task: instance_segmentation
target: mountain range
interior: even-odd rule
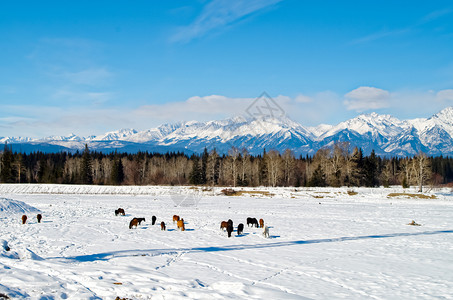
[[[199,122],[193,121],[162,125],[156,128],[140,131],[125,129],[109,132],[99,136],[80,137],[73,134],[66,136],[53,136],[37,139],[22,137],[0,137],[0,143],[7,143],[16,151],[27,153],[35,151],[50,152],[66,151],[71,152],[83,150],[86,144],[93,150],[105,152],[113,151],[134,153],[138,151],[158,152],[162,153],[169,152],[201,153],[206,148],[210,150],[215,148],[219,153],[227,153],[232,147],[247,149],[249,153],[254,155],[262,153],[264,148],[268,150],[274,149],[282,152],[289,148],[297,155],[313,155],[319,148],[332,146],[336,141],[347,141],[353,146],[361,147],[365,155],[373,150],[380,156],[411,156],[421,151],[433,156],[446,155],[453,156],[453,107],[449,107],[430,117],[407,120],[400,120],[390,115],[381,115],[376,113],[362,114],[354,118],[335,125],[324,124],[314,127],[306,127],[285,117],[277,118],[262,117],[258,118],[235,117],[218,121]]]

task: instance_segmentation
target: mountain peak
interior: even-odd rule
[[[445,123],[449,124],[453,124],[453,107],[447,107],[436,114],[432,116],[432,119],[437,119]]]

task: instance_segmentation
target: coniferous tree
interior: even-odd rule
[[[124,173],[124,169],[123,164],[121,158],[118,158],[114,160],[112,167],[111,176],[111,180],[113,184],[118,185],[122,184],[124,180],[125,176]]]
[[[326,175],[322,168],[321,164],[320,163],[313,173],[308,183],[309,186],[318,187],[323,187],[327,185],[326,180]]]
[[[207,183],[207,169],[209,154],[206,147],[205,147],[202,155],[201,162],[201,176],[202,182],[203,184]]]
[[[189,176],[189,183],[196,185],[203,184],[202,171],[202,170],[200,166],[198,157],[194,156],[193,165],[192,170]]]
[[[4,150],[1,159],[1,167],[0,176],[1,182],[6,183],[14,183],[16,178],[15,171],[13,167],[14,156],[13,155],[11,147],[8,147],[7,143],[5,143]]]
[[[364,163],[363,169],[364,171],[364,185],[368,187],[374,187],[378,185],[378,178],[379,164],[378,159],[375,154],[374,150],[372,150],[371,154],[365,158]]]
[[[92,184],[93,182],[93,177],[92,160],[89,149],[87,144],[85,144],[85,149],[82,156],[81,169],[81,182],[84,184]]]

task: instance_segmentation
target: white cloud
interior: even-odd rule
[[[453,89],[444,89],[446,90],[442,90],[438,92],[437,91],[436,97],[438,100],[443,101],[453,101]]]
[[[345,95],[345,99],[343,103],[345,104],[348,110],[354,110],[358,112],[362,112],[367,110],[384,108],[389,106],[388,100],[390,99],[390,93],[385,90],[373,87],[360,87],[354,90],[353,90]]]
[[[295,102],[300,103],[309,103],[313,101],[313,99],[311,97],[300,94],[296,96],[295,101]]]
[[[213,0],[204,6],[204,7],[200,15],[190,25],[180,28],[177,33],[171,37],[171,42],[188,42],[193,39],[203,36],[210,32],[221,29],[232,24],[237,21],[251,15],[256,12],[279,2],[283,0],[237,0],[233,1],[229,0]]]

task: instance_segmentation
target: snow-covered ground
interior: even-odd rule
[[[435,190],[425,194],[436,199],[422,199],[408,196],[387,197],[391,193],[415,193],[414,189],[405,191],[398,187],[388,189],[336,188],[249,188],[240,196],[222,196],[219,188],[205,190],[186,187],[112,187],[48,185],[0,185],[0,293],[12,298],[41,299],[114,299],[118,297],[132,299],[305,299],[453,299],[453,196],[450,189]],[[235,229],[240,222],[245,224],[244,235],[228,238],[226,232],[219,230],[220,222],[233,219]],[[270,238],[263,238],[262,229],[246,227],[246,217],[263,218],[270,231]],[[186,231],[178,231],[172,221],[174,213],[184,218]],[[134,229],[127,228],[132,217],[145,217],[146,221]],[[126,216],[115,216],[114,209],[125,208]],[[167,223],[167,231],[160,231],[160,221]],[[27,224],[21,224],[21,216],[25,213],[28,217]],[[36,221],[36,213],[44,215],[41,224]],[[157,217],[157,225],[150,225],[153,214]],[[422,226],[406,225],[413,220]]]

